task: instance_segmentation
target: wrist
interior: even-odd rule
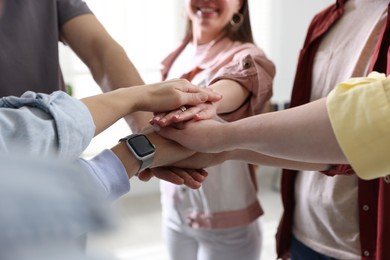
[[[217,139],[219,144],[221,144],[221,151],[228,151],[232,150],[236,148],[237,138],[237,134],[235,130],[234,123],[235,122],[230,123],[228,122],[221,125],[220,131],[218,131]]]
[[[130,152],[128,148],[124,142],[120,142],[110,150],[117,156],[122,163],[127,173],[129,179],[135,175],[137,174],[138,170],[141,166],[141,162],[136,159],[134,155]]]
[[[131,134],[119,140],[119,142],[121,142],[125,143],[128,149],[135,158],[139,162],[141,163],[140,167],[137,172],[137,173],[145,170],[146,169],[151,167],[155,156],[155,146],[151,142],[146,135],[142,134]]]
[[[140,87],[136,86],[132,87],[128,87],[122,88],[116,90],[119,97],[118,99],[119,101],[118,103],[122,105],[120,106],[126,108],[125,116],[126,115],[131,114],[135,112],[139,111],[140,103],[143,99],[141,94]]]

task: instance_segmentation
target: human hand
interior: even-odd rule
[[[158,167],[163,166],[170,165],[176,162],[184,159],[194,154],[195,152],[184,147],[176,142],[162,137],[158,135],[154,132],[152,126],[146,128],[142,131],[155,146],[155,150],[156,152],[154,158],[152,167]]]
[[[132,88],[140,91],[143,98],[137,102],[136,111],[141,111],[162,112],[174,110],[186,105],[193,106],[207,102],[214,102],[219,101],[222,97],[221,95],[208,88],[201,88],[191,84],[188,80],[180,79],[175,79],[161,82]]]
[[[188,169],[173,167],[158,167],[154,168],[148,169],[138,174],[138,178],[143,181],[149,181],[153,176],[166,181],[179,185],[183,184],[190,188],[194,189],[198,189],[206,178],[208,174],[205,170],[201,169]]]
[[[174,164],[175,167],[196,169],[205,168],[221,164],[222,163],[227,160],[229,160],[229,156],[230,152],[226,151],[225,152],[215,153],[196,153],[193,155],[189,157]]]
[[[215,103],[207,102],[206,103],[202,103],[195,106],[189,107],[185,107],[184,112],[181,108],[169,112],[155,113],[154,118],[150,120],[150,124],[157,125],[161,127],[165,127],[169,125],[191,120],[203,120],[213,118],[216,114],[216,108],[214,104]]]
[[[209,120],[191,121],[184,123],[180,130],[170,126],[161,128],[155,127],[156,133],[161,136],[174,141],[191,150],[199,152],[209,153],[213,153],[220,152],[226,150],[229,144],[228,141],[228,136],[224,132],[225,125],[228,125],[210,118]]]

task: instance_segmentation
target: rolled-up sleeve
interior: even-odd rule
[[[372,73],[366,78],[353,78],[336,86],[336,88],[327,96],[327,107],[330,120],[339,145],[358,176],[364,179],[371,179],[384,176],[390,173],[390,163],[389,159],[390,149],[390,78],[386,78],[384,74]]]
[[[27,154],[43,156],[55,154],[64,158],[78,158],[88,145],[94,136],[95,130],[93,119],[86,106],[80,101],[71,97],[62,91],[58,91],[50,94],[35,93],[30,91],[25,93],[20,97],[5,97],[0,100],[0,123],[2,126],[0,129],[0,151],[9,152],[13,150]]]
[[[220,115],[225,121],[233,121],[248,116],[259,114],[262,112],[266,103],[272,97],[272,84],[275,73],[275,65],[266,57],[262,51],[253,45],[245,45],[250,46],[235,54],[231,62],[219,70],[210,83],[211,84],[219,80],[224,79],[234,80],[247,89],[251,93],[247,101],[239,108],[231,113]]]

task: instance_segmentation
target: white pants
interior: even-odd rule
[[[173,228],[171,220],[169,225],[163,225],[163,232],[165,240],[171,260],[259,260],[261,254],[262,242],[261,221],[255,221],[246,226],[235,228],[207,230],[205,229],[193,229],[186,226],[178,225]]]

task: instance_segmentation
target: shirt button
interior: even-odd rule
[[[388,184],[390,184],[390,175],[388,175],[384,177],[384,181]]]
[[[362,207],[364,211],[368,211],[369,210],[369,206],[367,205],[365,205]]]
[[[248,61],[244,61],[243,64],[243,68],[245,69],[249,69],[251,67],[251,63]]]
[[[364,252],[364,256],[368,256],[366,257],[370,256],[370,255],[369,251],[365,250]]]

